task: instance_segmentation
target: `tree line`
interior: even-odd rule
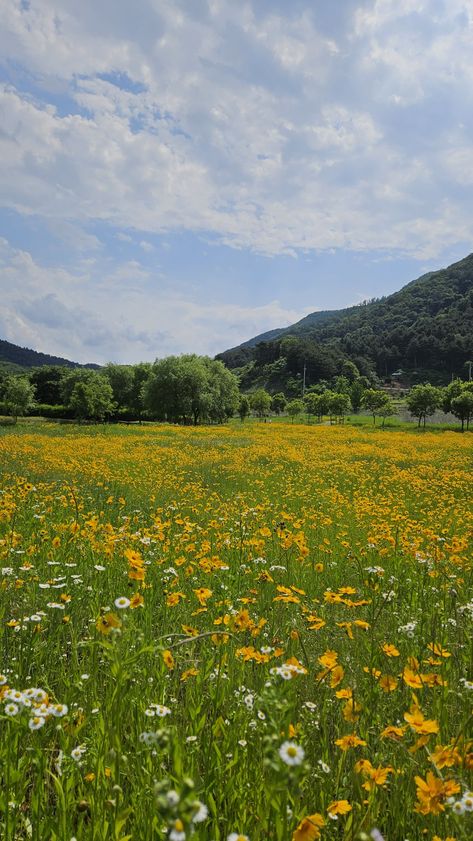
[[[171,356],[152,363],[140,363],[136,365],[118,365],[110,363],[98,371],[83,368],[73,369],[56,366],[47,366],[36,369],[27,375],[3,377],[0,383],[0,400],[5,411],[14,417],[34,413],[48,417],[60,417],[99,421],[107,419],[130,420],[152,419],[176,423],[223,422],[233,415],[238,407],[239,399],[238,379],[219,361],[190,354],[179,356]]]
[[[306,413],[308,419],[329,417],[331,422],[342,423],[348,414],[363,409],[373,416],[373,424],[396,413],[395,404],[386,391],[376,387],[376,383],[361,374],[352,361],[343,363],[342,373],[329,381],[323,380],[307,388],[303,398],[288,398],[282,390],[272,394],[264,388],[258,388],[248,393],[241,394],[237,377],[219,360],[188,354],[129,366],[110,363],[98,371],[83,368],[73,369],[57,366],[46,366],[32,370],[28,375],[0,375],[0,409],[15,418],[27,414],[61,418],[75,418],[80,421],[127,420],[153,420],[184,424],[223,423],[237,413],[243,422],[251,412],[261,419],[285,413],[293,420]],[[421,427],[438,408],[460,419],[462,431],[468,429],[473,416],[473,382],[456,379],[443,388],[424,383],[414,386],[406,396],[406,407]]]

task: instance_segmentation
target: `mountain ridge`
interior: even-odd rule
[[[473,358],[473,253],[465,258],[439,270],[426,273],[404,285],[401,289],[387,296],[340,310],[315,311],[294,324],[264,333],[217,355],[231,369],[242,369],[248,387],[258,380],[259,386],[265,374],[273,374],[269,366],[277,364],[279,373],[278,382],[283,380],[284,367],[282,359],[288,361],[289,351],[288,375],[301,376],[304,363],[302,356],[326,354],[326,364],[314,364],[309,378],[313,383],[321,374],[328,378],[347,359],[355,362],[364,374],[370,367],[379,377],[386,377],[400,367],[409,371],[432,371],[436,377],[447,381],[451,375],[458,375],[467,360]],[[299,359],[294,361],[296,339],[301,343]],[[252,377],[247,368],[251,365],[256,369]],[[294,344],[289,347],[289,338]]]
[[[82,364],[60,357],[44,353],[28,348],[20,346],[0,338],[0,363],[4,363],[7,365],[18,366],[25,369],[36,367],[50,366],[50,365],[73,368],[85,368],[100,369],[99,365],[92,363]]]

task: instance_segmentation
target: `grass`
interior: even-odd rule
[[[225,427],[81,427],[34,423],[0,429],[0,525],[1,577],[0,836],[5,841],[128,841],[228,839],[364,839],[377,830],[387,839],[471,839],[473,651],[472,647],[471,542],[473,534],[471,444],[469,435],[398,427],[393,431],[364,426],[237,422]]]

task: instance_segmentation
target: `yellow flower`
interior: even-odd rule
[[[347,800],[339,800],[331,802],[327,808],[328,814],[333,816],[338,815],[342,815],[346,814],[352,810],[352,807]]]
[[[405,713],[404,718],[414,731],[422,735],[427,735],[437,733],[439,732],[439,726],[436,720],[429,720],[425,718],[421,710],[416,705],[412,705],[410,713]]]
[[[144,605],[144,600],[143,596],[139,593],[137,592],[131,597],[130,602],[130,607],[131,609],[135,609],[139,607]]]
[[[163,650],[162,653],[162,658],[164,663],[168,670],[173,670],[175,665],[174,659],[172,654],[170,650]]]
[[[321,836],[320,829],[324,826],[325,822],[321,814],[315,813],[302,819],[297,828],[294,832],[292,837],[292,841],[318,841]]]
[[[119,629],[122,625],[121,621],[116,614],[112,613],[108,613],[99,617],[96,622],[96,628],[101,634],[105,635],[109,635],[113,629]]]
[[[400,653],[398,649],[392,644],[384,643],[382,647],[383,652],[389,657],[396,657],[400,656]]]
[[[360,738],[355,734],[348,734],[336,740],[335,739],[335,744],[340,747],[344,751],[359,746],[364,746],[368,743]]]
[[[415,811],[421,814],[439,814],[445,810],[444,802],[446,798],[460,791],[460,785],[452,780],[444,781],[436,776],[429,770],[424,781],[420,776],[415,776],[415,780],[417,787],[417,794],[418,802],[415,807]]]
[[[398,684],[398,680],[394,677],[390,675],[382,675],[379,679],[379,684],[383,691],[387,693],[393,691],[397,688]]]
[[[212,590],[204,587],[201,587],[193,590],[199,602],[203,606],[205,606],[207,601],[212,595]]]

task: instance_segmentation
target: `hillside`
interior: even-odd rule
[[[360,305],[337,311],[314,312],[289,327],[263,334],[219,355],[228,367],[240,370],[245,388],[265,383],[270,387],[283,387],[301,375],[305,364],[308,384],[339,374],[345,360],[353,361],[362,373],[368,375],[371,371],[384,379],[401,367],[412,381],[429,378],[439,383],[449,381],[452,375],[464,375],[466,361],[473,358],[473,253],[464,259],[440,271],[430,272],[411,282],[392,295]]]
[[[52,365],[73,368],[83,367],[88,368],[99,368],[100,366],[93,364],[82,365],[66,359],[35,351],[31,349],[18,346],[5,340],[0,340],[0,363],[4,363],[2,369],[10,369],[13,373],[18,365],[22,369],[37,367],[50,366]]]

